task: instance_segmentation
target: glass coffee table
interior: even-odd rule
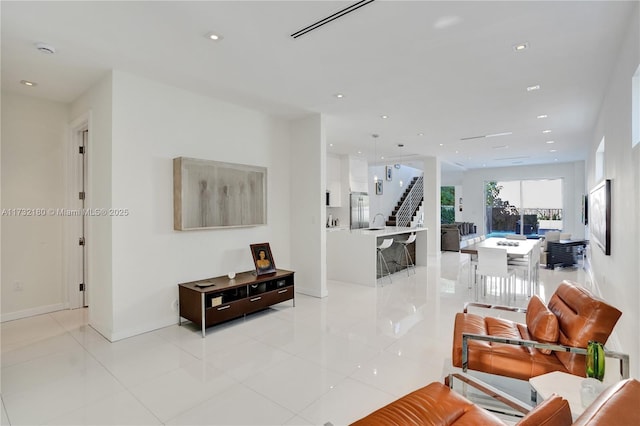
[[[528,404],[500,389],[486,382],[479,378],[466,373],[452,373],[446,378],[445,382],[452,390],[468,399],[475,404],[491,412],[508,423],[514,423],[533,409],[533,406]]]

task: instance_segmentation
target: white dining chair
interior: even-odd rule
[[[379,267],[380,277],[384,276],[383,271],[383,265],[387,272],[387,276],[389,279],[390,283],[392,283],[391,274],[387,263],[382,252],[386,249],[392,246],[393,242],[394,242],[393,238],[387,238],[382,241],[382,243],[377,246],[378,265]]]
[[[540,264],[542,239],[538,239],[531,251],[528,255],[521,257],[508,257],[508,264],[515,272],[522,271],[523,294],[529,297],[534,294],[538,294],[537,288],[539,281],[539,272]],[[514,292],[514,300],[517,293],[518,292]]]
[[[478,300],[479,286],[481,286],[486,296],[487,279],[498,279],[499,287],[499,293],[496,289],[496,294],[502,294],[503,288],[508,300],[511,292],[515,285],[515,272],[513,268],[509,267],[507,260],[507,249],[488,247],[478,247],[478,259],[476,273],[480,279],[479,283],[476,287],[475,295],[476,301]]]

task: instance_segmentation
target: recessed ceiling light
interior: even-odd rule
[[[26,86],[33,87],[37,85],[37,83],[35,82],[30,81],[26,80],[21,80],[20,83]]]
[[[397,146],[401,148],[405,146],[404,145],[403,143],[398,143]]]
[[[380,159],[383,160],[384,160],[384,156],[381,156]]]
[[[537,118],[540,119],[548,118],[548,115],[544,114],[540,115],[538,115]]]
[[[383,119],[387,119],[390,118],[386,115],[381,115],[381,118]]]
[[[548,140],[550,141],[546,141],[546,144],[553,144],[556,142],[552,140]]]
[[[362,152],[361,151],[357,151],[358,154],[362,154]]]
[[[223,40],[224,37],[222,35],[212,32],[211,32],[206,35],[206,37],[209,39],[213,41],[219,41]]]
[[[329,146],[332,147],[333,147],[333,143],[330,143]]]
[[[442,143],[440,143],[439,146],[441,146],[441,147],[445,145]]]
[[[456,150],[455,153],[456,154],[458,154],[460,152]]]
[[[529,46],[528,42],[524,42],[524,43],[517,44],[513,46],[513,50],[516,52],[519,52],[528,49]]]
[[[543,134],[547,134],[552,132],[552,130],[546,129],[548,130],[543,130],[542,132]]]
[[[540,85],[532,85],[534,86],[530,86],[525,89],[529,92],[532,91],[540,90]]]
[[[548,152],[557,152],[557,150],[556,149],[552,149]]]
[[[424,133],[421,132],[416,135],[420,136],[424,136]]]
[[[340,93],[336,93],[334,96],[339,99],[340,99],[344,98],[344,94]]]

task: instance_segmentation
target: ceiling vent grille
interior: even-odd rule
[[[348,14],[364,6],[373,2],[375,0],[361,0],[333,14],[314,23],[291,34],[291,36],[295,39],[312,31],[324,25]]]

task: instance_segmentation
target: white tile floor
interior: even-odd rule
[[[407,393],[432,381],[440,381],[450,370],[453,317],[470,298],[467,282],[467,256],[445,251],[442,258],[408,278],[404,271],[393,275],[393,283],[373,288],[347,283],[329,282],[329,297],[322,299],[297,294],[295,309],[289,301],[259,313],[210,328],[204,340],[193,324],[176,325],[111,344],[86,324],[87,310],[63,311],[5,323],[1,326],[2,362],[2,424],[23,425],[183,425],[190,424],[257,425],[302,425],[347,424]],[[584,283],[587,278],[582,269],[544,270],[540,271],[542,295],[549,295],[563,278]],[[515,304],[526,305],[526,298],[520,297]]]

